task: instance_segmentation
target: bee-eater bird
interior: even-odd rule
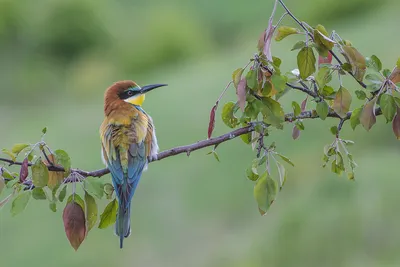
[[[130,211],[131,201],[143,171],[147,168],[148,160],[156,158],[158,150],[157,137],[156,139],[155,128],[152,119],[142,108],[146,93],[154,89],[163,86],[167,84],[157,84],[141,87],[132,81],[120,81],[115,83],[106,90],[104,98],[104,109],[105,117],[100,129],[100,134],[102,146],[102,155],[103,161],[110,171],[118,202],[118,209],[115,227],[115,233],[120,239],[120,248],[123,248],[123,240],[130,235]]]

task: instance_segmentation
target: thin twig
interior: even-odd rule
[[[217,107],[219,103],[222,98],[226,92],[227,90],[233,82],[234,81],[230,81],[226,86],[224,90],[222,92],[218,98],[216,102]]]
[[[282,0],[278,0],[281,5],[292,19],[301,27],[303,28],[309,37],[313,40],[314,40],[314,38],[313,34],[309,32],[306,26],[299,20],[294,15],[287,7],[283,2]],[[359,84],[361,86],[364,88],[368,87],[366,85],[366,84],[356,78],[352,71],[347,71]],[[339,57],[331,50],[328,51],[331,53],[331,54],[340,65],[344,65],[343,64]]]
[[[303,87],[294,85],[289,83],[286,83],[287,86],[293,89],[299,90],[313,97],[314,98],[318,97],[318,95],[313,91]]]

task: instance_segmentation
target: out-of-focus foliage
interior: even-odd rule
[[[0,261],[3,266],[71,266],[75,265],[120,266],[144,265],[151,266],[265,266],[266,262],[272,266],[397,266],[400,261],[397,251],[399,240],[398,222],[400,217],[395,204],[400,201],[397,190],[400,185],[396,178],[397,142],[382,115],[368,134],[359,125],[354,133],[344,128],[344,135],[357,143],[352,149],[360,167],[354,184],[330,175],[315,164],[320,162],[321,149],[332,137],[329,133],[330,122],[308,122],[298,142],[288,142],[292,129],[270,132],[280,149],[296,163],[295,171],[288,166],[287,183],[265,218],[260,218],[257,210],[253,209],[252,183],[245,178],[244,169],[251,167],[246,159],[254,156],[240,139],[218,148],[220,163],[198,151],[189,157],[177,157],[151,165],[143,180],[133,204],[135,229],[123,252],[117,250],[112,230],[98,231],[85,240],[78,253],[74,253],[63,233],[62,212],[50,213],[48,208],[55,210],[55,204],[44,201],[32,201],[35,197],[42,199],[41,191],[24,194],[15,210],[26,209],[14,219],[9,212],[11,201],[4,207],[0,202],[0,250],[8,254]],[[145,104],[155,121],[162,149],[205,138],[209,109],[229,79],[234,68],[241,65],[255,50],[254,40],[266,25],[272,4],[264,1],[234,3],[226,0],[210,4],[206,1],[169,1],[167,9],[165,4],[145,1],[114,1],[96,3],[92,1],[4,1],[0,3],[0,93],[1,148],[31,138],[33,143],[38,128],[47,124],[52,131],[47,140],[53,146],[67,148],[77,166],[87,169],[100,168],[98,129],[102,115],[102,99],[104,90],[111,82],[122,79],[134,79],[141,83],[157,81],[170,83],[170,89],[150,96]],[[287,5],[303,20],[334,27],[343,37],[350,38],[355,46],[366,55],[378,54],[384,66],[393,65],[397,57],[397,47],[389,45],[387,41],[400,42],[391,29],[397,22],[397,1],[288,1]],[[57,57],[42,45],[50,40],[43,29],[51,26],[45,24],[59,6],[89,7],[96,25],[92,28],[94,44],[84,48],[70,58]],[[274,53],[283,55],[281,70],[287,71],[296,52],[289,52],[293,35],[286,41],[273,46]],[[214,134],[227,132],[218,113]],[[163,54],[164,44],[171,51],[177,51],[178,60]],[[11,190],[0,183],[3,200]],[[399,120],[395,115],[393,128],[400,133]],[[387,99],[387,117],[391,118],[391,100]],[[64,199],[71,191],[64,192],[62,187],[57,197]],[[109,201],[101,200],[98,216]],[[156,19],[164,12],[169,13],[162,22]],[[169,31],[180,43],[162,34]],[[353,97],[354,108],[364,102]],[[175,25],[176,32],[163,25]],[[284,104],[291,113],[291,101]],[[355,83],[345,88],[352,90],[357,87]],[[146,45],[140,47],[137,35]],[[309,101],[309,109],[317,105]],[[236,99],[232,91],[228,98]],[[31,199],[25,208],[26,197]],[[106,248],[109,253],[98,253]],[[200,33],[190,33],[192,28]],[[76,188],[83,195],[82,188]]]

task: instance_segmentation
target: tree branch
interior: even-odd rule
[[[199,141],[195,143],[189,145],[181,146],[169,149],[159,153],[155,159],[149,159],[149,162],[157,161],[173,156],[180,154],[185,153],[189,156],[191,152],[204,148],[217,145],[253,131],[258,122],[254,122],[245,127],[240,128],[227,133],[220,136],[209,139]],[[301,112],[297,117],[293,113],[289,113],[285,115],[285,122],[292,122],[298,119],[312,119],[319,118],[315,110]],[[91,171],[86,171],[78,169],[72,169],[70,173],[75,173],[80,175],[84,177],[100,177],[105,175],[110,172],[108,168]],[[352,112],[347,113],[346,117],[342,118],[339,117],[338,114],[331,110],[328,114],[328,117],[341,119],[341,124],[350,119]],[[6,162],[10,165],[22,165],[22,162],[15,162],[9,159],[4,158],[0,158],[0,161]],[[48,168],[49,171],[56,171],[61,172],[65,171],[63,167],[49,165]],[[379,107],[375,111],[376,116],[381,115],[382,113]],[[70,179],[66,178],[64,182],[74,182]],[[265,125],[265,127],[269,127],[271,125]],[[27,165],[31,166],[32,162]]]
[[[312,40],[314,40],[314,38],[313,34],[310,33],[305,25],[299,20],[297,18],[287,7],[283,2],[282,0],[278,0],[280,4],[285,10],[288,15],[301,27],[303,28],[303,29]],[[366,84],[361,81],[358,80],[354,75],[352,71],[347,71],[359,84],[361,86],[364,88],[368,87],[366,85]],[[331,50],[328,51],[331,53],[331,54],[340,65],[344,65],[343,64],[339,57]]]

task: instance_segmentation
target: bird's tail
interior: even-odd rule
[[[115,233],[120,239],[120,248],[124,247],[123,246],[123,240],[130,235],[131,230],[130,229],[130,201],[126,202],[121,199],[119,202],[118,211],[115,226]]]

